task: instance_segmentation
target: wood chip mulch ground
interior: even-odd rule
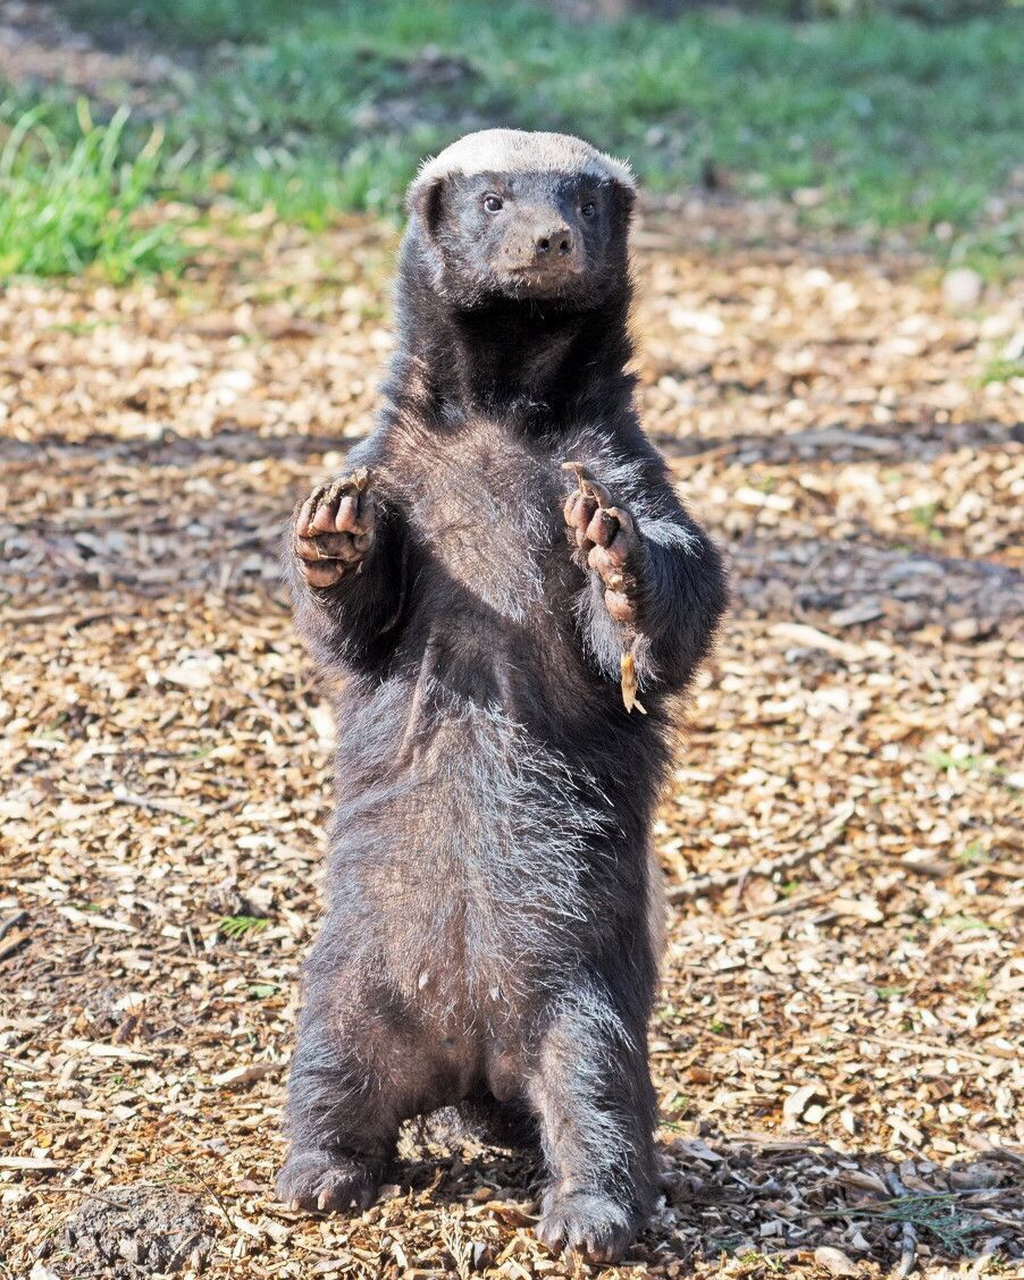
[[[1024,1072],[1022,1046],[1022,547],[1024,381],[1004,374],[1024,346],[1021,296],[992,285],[964,312],[938,276],[911,264],[805,251],[697,250],[647,226],[637,321],[645,418],[692,506],[730,553],[736,598],[714,665],[702,676],[657,833],[672,905],[663,997],[652,1038],[667,1183],[657,1214],[622,1274],[735,1277],[1024,1274]],[[273,1202],[279,1111],[293,1025],[297,965],[316,926],[321,835],[328,804],[329,718],[292,636],[272,543],[288,509],[370,427],[376,381],[389,348],[386,283],[395,245],[390,233],[356,221],[317,241],[252,220],[242,241],[212,238],[194,272],[175,285],[15,284],[0,297],[0,830],[0,1275],[295,1277],[586,1274],[586,1267],[550,1257],[532,1237],[533,1172],[507,1153],[474,1150],[430,1131],[411,1133],[393,1185],[360,1219],[303,1217]]]

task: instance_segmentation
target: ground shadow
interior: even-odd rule
[[[687,1275],[699,1261],[752,1253],[771,1258],[778,1264],[821,1249],[839,1250],[853,1265],[872,1262],[886,1269],[924,1256],[951,1265],[992,1254],[1007,1261],[1024,1260],[1024,1158],[1005,1148],[993,1148],[973,1161],[955,1161],[942,1168],[929,1161],[899,1161],[879,1151],[843,1152],[821,1142],[778,1134],[741,1134],[671,1139],[659,1145],[665,1177],[657,1209],[626,1263],[682,1264],[677,1274]],[[543,1170],[536,1157],[442,1142],[413,1129],[406,1140],[393,1194],[401,1188],[429,1196],[430,1204],[451,1208],[465,1202],[480,1203],[484,1189],[492,1193],[487,1207],[505,1226],[531,1227]]]

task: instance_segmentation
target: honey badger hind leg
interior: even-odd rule
[[[435,1087],[438,1066],[426,1049],[423,1030],[386,983],[367,984],[359,965],[338,964],[336,923],[329,918],[307,962],[304,1003],[289,1074],[285,1129],[290,1145],[287,1159],[277,1178],[277,1197],[305,1211],[361,1211],[375,1200],[385,1172],[394,1159],[401,1122],[416,1111],[416,1101]]]
[[[356,1053],[325,1039],[300,1038],[289,1075],[286,1131],[291,1142],[287,1159],[276,1180],[277,1198],[301,1210],[327,1212],[363,1211],[375,1200],[383,1175],[394,1154],[400,1118],[395,1111],[381,1075]]]
[[[527,1092],[539,1120],[548,1179],[535,1232],[553,1250],[575,1252],[597,1263],[617,1263],[634,1242],[652,1206],[657,1181],[653,1137],[656,1108],[646,1052],[646,1019],[630,1013],[627,1002],[617,1001],[599,978],[583,976],[552,1003]]]

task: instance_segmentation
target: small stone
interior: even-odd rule
[[[969,268],[954,268],[946,274],[942,283],[942,291],[945,302],[953,311],[967,311],[977,306],[981,298],[985,283],[979,273]]]
[[[949,635],[952,639],[963,642],[967,642],[982,638],[989,634],[995,628],[991,622],[981,619],[970,617],[966,617],[951,622],[948,628]]]
[[[980,1190],[999,1186],[1002,1180],[1002,1172],[999,1168],[982,1162],[978,1162],[965,1168],[952,1171],[949,1175],[950,1184],[956,1189],[967,1190]]]
[[[884,611],[878,599],[869,599],[835,611],[829,617],[830,624],[839,627],[847,627],[865,624],[883,617]]]
[[[824,193],[822,189],[814,187],[796,188],[792,194],[793,201],[799,208],[813,208],[821,204],[824,199]]]
[[[862,1269],[838,1248],[827,1246],[822,1246],[815,1249],[814,1254],[815,1263],[826,1270],[832,1275],[841,1277],[848,1276],[856,1277],[863,1274]]]

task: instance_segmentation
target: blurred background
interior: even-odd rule
[[[989,0],[794,0],[742,5],[296,0],[0,0],[0,1274],[47,1280],[184,1269],[234,1279],[569,1275],[533,1238],[531,1170],[510,1154],[413,1144],[379,1204],[354,1221],[296,1216],[271,1196],[300,962],[316,927],[333,742],[331,715],[294,638],[277,558],[281,526],[296,500],[344,465],[348,444],[372,431],[379,381],[392,347],[389,298],[405,183],[422,157],[487,124],[570,130],[633,162],[644,187],[634,231],[638,404],[686,502],[728,554],[734,599],[714,660],[700,674],[655,833],[670,904],[664,982],[650,1039],[667,1180],[664,1201],[630,1259],[652,1277],[791,1278],[1020,1275],[1024,1260],[1024,1073],[1020,1045],[1024,689],[1024,313],[1020,245],[1024,176],[1024,27],[1020,5]]]
[[[1018,0],[782,0],[725,6],[655,0],[553,0],[549,3],[293,0],[63,0],[48,5],[6,0],[0,6],[0,139],[5,190],[0,209],[0,271],[55,273],[96,264],[110,276],[176,268],[188,257],[180,237],[217,200],[247,212],[268,208],[311,227],[327,225],[342,210],[397,214],[401,192],[420,158],[469,130],[501,123],[579,133],[630,157],[652,194],[691,188],[790,202],[807,225],[856,227],[869,241],[901,234],[993,272],[1012,239],[1024,181],[1021,131],[1022,8]],[[152,202],[162,202],[159,229],[145,220]]]

